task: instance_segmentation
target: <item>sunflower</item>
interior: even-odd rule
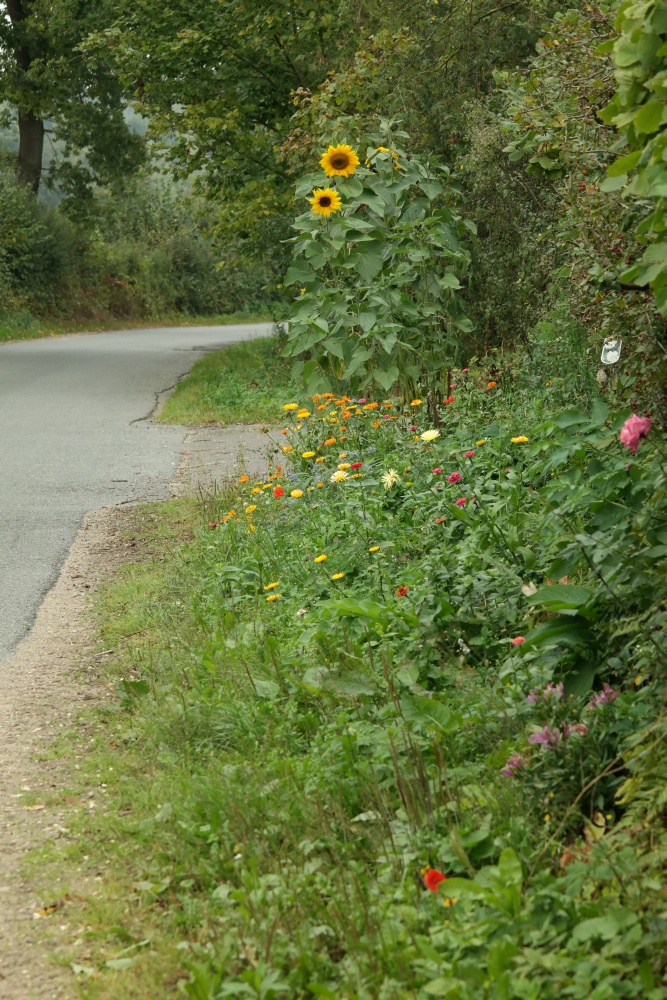
[[[313,213],[327,217],[341,208],[342,202],[339,194],[333,188],[315,189],[312,196],[309,200]]]
[[[353,174],[360,163],[359,157],[350,145],[343,144],[334,147],[330,145],[328,149],[322,156],[320,160],[320,164],[327,177],[339,176],[347,177]]]

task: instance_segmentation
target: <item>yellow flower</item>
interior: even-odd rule
[[[282,597],[284,595],[278,594],[271,594],[266,597],[266,601],[270,601],[268,602],[274,601]]]
[[[290,411],[297,410],[298,408],[298,404],[294,403],[288,403],[283,406],[283,410],[286,411]]]
[[[327,150],[322,156],[320,160],[320,165],[327,177],[339,176],[347,177],[353,174],[360,162],[358,155],[349,144],[334,146],[330,145]]]
[[[309,199],[312,211],[315,215],[321,215],[327,217],[341,208],[342,202],[339,194],[333,188],[326,188],[324,189],[316,189],[313,193],[313,197]]]
[[[320,563],[324,562],[327,558],[326,554],[322,554],[314,558],[314,562],[316,563]]]
[[[305,459],[309,459],[315,457],[315,452],[311,451],[307,451],[303,453],[301,457]]]
[[[379,551],[380,547],[381,546],[377,545],[369,548],[369,553],[373,553]]]
[[[305,419],[311,415],[309,411],[307,409],[303,408],[298,411],[297,416],[298,419]]]
[[[304,295],[306,293],[306,289],[305,287],[300,289],[300,295]]]
[[[257,509],[256,505],[252,504],[245,508],[245,511],[248,515]]]
[[[269,591],[274,589],[279,586],[279,581],[275,581],[267,585],[262,588],[266,591]]]
[[[246,532],[250,534],[256,530],[256,526],[252,525],[254,524],[249,523],[248,528],[248,532]]]
[[[228,511],[226,516],[229,518],[232,518],[237,515],[235,509],[231,509],[233,510]]]
[[[400,483],[400,476],[395,469],[391,469],[382,475],[382,481],[385,488],[387,490]]]
[[[344,471],[349,469],[350,467],[350,463],[344,463],[346,462],[338,464],[338,468],[339,470],[343,470]]]
[[[343,470],[338,470],[334,472],[330,478],[330,481],[334,483],[341,482],[349,478],[349,474]]]
[[[331,580],[335,581],[339,580],[343,578],[345,574],[342,571],[331,576]]]
[[[297,499],[303,496],[303,491],[300,489],[295,489],[291,491],[290,496]]]
[[[423,400],[419,399],[415,399],[409,404],[413,407],[416,407],[422,405]]]
[[[515,437],[511,438],[511,442],[515,444],[521,444],[529,442],[528,436],[522,435]]]
[[[338,457],[341,459],[343,459],[347,457],[347,453],[346,452],[342,452],[341,454],[340,452]]]
[[[485,444],[486,443],[486,439],[481,439],[475,442],[476,447],[479,447]]]
[[[323,463],[325,460],[326,459],[322,456],[316,458],[316,463]]]
[[[272,488],[272,484],[270,483],[266,483],[268,484],[263,484],[265,485],[261,488],[264,490]]]
[[[291,445],[285,445],[287,446],[283,446],[282,450],[285,454],[290,453],[293,449]]]
[[[352,474],[352,478],[362,478],[362,474],[360,473],[354,473],[356,474]]]
[[[260,494],[262,490],[261,489],[260,487],[254,487],[250,490],[251,494]]]
[[[548,387],[552,384],[550,380],[546,381],[545,385]]]
[[[323,488],[324,484],[322,482],[318,482],[316,485],[316,488]]]
[[[421,439],[427,443],[432,442],[440,436],[440,432],[435,429],[431,429],[424,432],[420,435]]]

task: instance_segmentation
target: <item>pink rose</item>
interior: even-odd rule
[[[448,480],[447,480],[450,485],[456,484],[460,482],[462,478],[461,474],[458,472],[454,472],[448,476]]]
[[[651,417],[643,418],[633,414],[626,421],[620,433],[620,442],[634,454],[636,454],[640,437],[648,435],[651,429],[652,421]]]

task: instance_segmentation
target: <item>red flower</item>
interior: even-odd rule
[[[465,453],[464,453],[463,457],[466,459],[471,459],[475,456],[476,452],[473,450],[471,450]]]
[[[361,468],[363,464],[363,462],[356,462],[351,464],[350,468],[355,470]]]
[[[423,878],[426,888],[433,892],[437,892],[440,883],[446,880],[447,877],[440,871],[436,869],[430,869],[423,874]]]
[[[401,598],[407,595],[409,590],[408,586],[399,586],[396,591],[396,596]]]
[[[444,405],[445,404],[450,404],[454,402],[454,398],[451,394],[449,397],[443,400]]]
[[[460,482],[462,478],[461,474],[458,472],[454,472],[448,476],[447,480],[449,484],[455,484]]]
[[[444,517],[440,517],[435,520],[435,524],[439,524],[444,523],[446,519]]]
[[[273,489],[273,496],[277,499],[285,496],[285,492],[283,488],[278,486]]]
[[[515,647],[519,646],[525,642],[525,637],[521,636],[520,636],[513,638],[511,641],[511,645]]]
[[[461,508],[465,506],[467,502],[467,498],[463,497],[461,497],[456,500],[456,506]]]
[[[432,474],[435,475],[442,473],[442,469],[441,467],[437,467],[433,469],[432,470]]]
[[[218,521],[213,521],[215,522],[209,522],[209,528],[212,529],[216,528],[217,527],[219,523]]]

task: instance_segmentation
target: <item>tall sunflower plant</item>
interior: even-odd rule
[[[447,371],[458,359],[462,334],[474,329],[465,311],[461,292],[469,271],[475,226],[456,211],[456,190],[451,187],[448,167],[409,153],[396,140],[407,139],[406,133],[392,131],[390,122],[381,122],[382,134],[372,136],[364,154],[347,142],[329,146],[320,156],[320,171],[304,175],[296,185],[297,202],[307,202],[307,209],[295,219],[294,258],[284,282],[300,289],[291,311],[286,354],[297,359],[308,392],[322,392],[340,384],[350,391],[370,390],[376,385],[386,392],[430,391],[434,396],[447,388]]]

